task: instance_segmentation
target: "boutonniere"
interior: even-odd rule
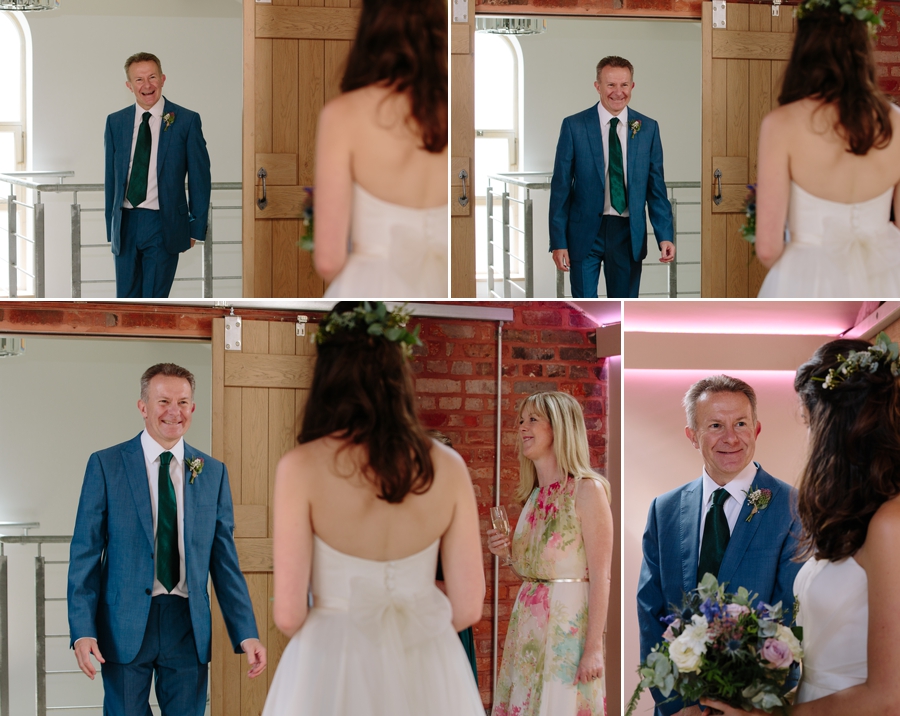
[[[746,520],[748,524],[756,513],[766,509],[770,503],[772,495],[771,490],[764,488],[760,489],[756,489],[751,485],[750,489],[746,492],[748,502],[753,508]]]
[[[175,112],[168,112],[163,115],[162,119],[165,123],[164,131],[168,131],[168,128],[174,123],[175,119]],[[201,462],[202,465],[202,459]]]
[[[641,121],[637,119],[629,123],[629,126],[631,130],[631,138],[634,139],[635,135],[640,131],[641,127]]]
[[[185,461],[191,473],[191,477],[188,484],[193,484],[196,477],[202,472],[204,461],[202,458],[199,457]]]

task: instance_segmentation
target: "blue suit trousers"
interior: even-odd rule
[[[145,635],[137,656],[128,664],[120,664],[107,660],[101,671],[104,687],[103,716],[151,716],[149,697],[152,675],[156,676],[156,693],[162,716],[203,716],[206,705],[208,677],[208,665],[198,660],[187,598],[173,595],[160,595],[152,598]]]
[[[159,211],[146,209],[122,209],[121,252],[115,256],[117,298],[168,298],[176,273],[179,255],[169,253],[165,246],[162,221]]]
[[[637,298],[639,291],[642,263],[632,258],[630,223],[628,218],[611,215],[604,215],[601,222],[599,233],[589,253],[580,261],[570,260],[570,280],[573,298],[597,298],[600,269],[602,263],[606,284],[606,293],[608,298]]]

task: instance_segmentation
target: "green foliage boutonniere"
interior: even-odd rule
[[[204,464],[204,460],[199,457],[185,461],[191,473],[191,477],[188,484],[192,484],[196,478],[202,471]]]
[[[174,123],[175,119],[175,112],[168,112],[161,117],[165,125],[164,131],[168,131],[169,127]]]

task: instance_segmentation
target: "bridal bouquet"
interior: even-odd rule
[[[734,594],[724,592],[725,584],[719,584],[715,576],[707,573],[696,589],[686,596],[683,607],[662,619],[668,626],[663,636],[664,642],[656,646],[639,668],[640,682],[630,700],[625,716],[631,716],[637,705],[641,692],[649,688],[657,688],[667,699],[674,690],[686,703],[705,698],[715,699],[746,710],[758,708],[770,713],[776,708],[786,712],[789,705],[783,693],[790,670],[802,657],[801,645],[793,631],[781,623],[782,613],[780,602],[774,606],[755,601],[758,595],[751,595],[743,586]]]
[[[301,216],[304,228],[303,233],[300,238],[299,245],[302,250],[310,252],[314,251],[314,219],[313,196],[314,192],[312,187],[304,187],[305,195]]]
[[[747,220],[740,230],[744,239],[754,246],[756,237],[756,185],[746,185],[749,191],[745,201],[744,209]]]

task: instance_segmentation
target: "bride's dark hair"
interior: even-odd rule
[[[448,125],[447,9],[445,0],[364,0],[356,37],[350,52],[341,85],[342,93],[377,84],[383,84],[408,97],[411,105],[411,118],[421,135],[424,147],[428,152],[441,153],[447,145]]]
[[[838,367],[851,351],[866,351],[871,344],[865,341],[841,339],[824,344],[796,373],[794,386],[800,398],[809,428],[808,456],[799,486],[798,512],[803,531],[800,541],[800,557],[807,558],[814,555],[820,559],[839,560],[854,554],[865,542],[869,521],[880,506],[900,493],[900,386],[888,367],[882,364],[877,371],[857,370],[829,390],[823,386],[830,369]]]
[[[869,37],[868,24],[841,12],[836,5],[811,9],[797,23],[797,31],[790,60],[785,73],[781,92],[778,101],[782,105],[806,98],[818,99],[836,106],[839,118],[834,130],[849,144],[849,151],[857,155],[864,155],[872,148],[885,148],[892,139],[891,104],[887,97],[878,87],[874,51]]]
[[[362,470],[377,489],[379,498],[393,504],[401,503],[408,493],[423,494],[429,490],[435,476],[430,453],[433,444],[417,418],[414,386],[411,371],[400,344],[379,336],[367,335],[366,325],[357,328],[337,331],[324,343],[318,345],[318,355],[298,441],[302,444],[327,436],[347,439],[347,445],[362,445],[369,457]],[[353,310],[358,303],[342,301],[331,310],[337,314]]]

